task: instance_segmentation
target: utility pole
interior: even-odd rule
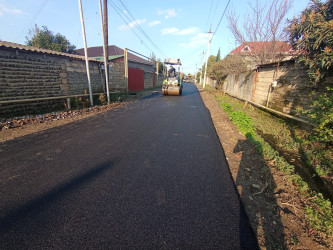
[[[205,88],[207,75],[207,66],[209,54],[211,39],[211,27],[209,31],[208,34],[209,32],[208,45],[206,58],[205,69],[204,80],[203,84],[203,88]]]
[[[104,41],[105,51],[104,58],[105,56],[108,60],[109,55],[108,52],[108,15],[107,4],[107,0],[103,0],[103,12],[104,30]],[[109,68],[107,63],[105,66],[105,71],[107,71],[108,72],[107,74],[109,75]]]
[[[126,47],[124,50],[124,62],[125,66],[124,64],[125,70],[125,78],[126,92],[128,93],[129,90],[128,85],[128,52]]]
[[[106,50],[108,49],[107,46],[107,44],[105,44],[105,38],[104,25],[102,11],[102,7],[101,0],[99,0],[100,15],[101,19],[102,32],[103,38],[103,49],[104,59],[105,73],[106,85],[107,101],[109,105],[110,103],[109,86],[109,80],[108,73],[109,73],[107,69],[108,69],[108,58]]]
[[[200,82],[199,83],[201,87],[202,84],[202,69],[203,71],[202,67],[203,63],[204,52],[203,50],[202,54],[200,68]]]
[[[196,78],[197,72],[196,74],[197,70],[197,62],[196,64],[194,74],[194,82],[196,85]]]
[[[93,105],[93,100],[91,86],[90,74],[89,67],[89,62],[88,58],[87,47],[85,31],[84,20],[83,16],[81,0],[78,0],[79,6],[80,15],[82,31],[83,35],[84,48],[85,56],[86,67],[88,82],[89,93],[90,99],[90,103],[92,107]]]

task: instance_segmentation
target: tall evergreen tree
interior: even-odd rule
[[[216,58],[216,62],[220,61],[221,60],[220,55],[220,48],[219,48]]]

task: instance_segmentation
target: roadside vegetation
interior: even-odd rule
[[[271,163],[278,169],[283,171],[288,175],[303,197],[303,205],[305,217],[311,232],[317,237],[333,237],[333,218],[332,205],[329,199],[325,198],[321,193],[310,188],[307,181],[300,176],[292,163],[293,159],[286,160],[281,153],[272,146],[263,135],[269,135],[271,140],[282,149],[286,150],[296,157],[300,152],[305,151],[303,156],[309,159],[307,163],[313,167],[319,175],[333,175],[332,167],[333,153],[332,148],[328,148],[324,145],[321,145],[311,139],[311,134],[305,130],[300,128],[292,122],[287,121],[249,105],[245,107],[243,102],[223,94],[219,91],[208,87],[208,91],[215,96],[221,107],[228,115],[230,120],[237,126],[238,130],[250,140],[254,145],[259,153],[263,156],[266,161]]]

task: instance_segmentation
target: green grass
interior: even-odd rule
[[[310,201],[305,203],[305,213],[306,219],[311,228],[312,228],[318,232],[322,232],[332,236],[333,232],[333,217],[332,206],[329,200],[325,199],[320,193],[317,193],[310,189],[307,184],[295,171],[294,166],[290,164],[261,137],[255,130],[260,129],[263,131],[267,131],[266,126],[271,127],[270,131],[275,136],[279,138],[279,143],[287,148],[291,150],[298,150],[301,143],[303,143],[305,139],[292,135],[292,133],[289,129],[291,125],[285,124],[287,123],[280,119],[273,119],[270,114],[262,111],[254,111],[253,108],[248,112],[244,111],[243,105],[234,101],[228,96],[219,96],[217,99],[221,107],[228,115],[230,120],[237,126],[238,130],[250,140],[255,146],[258,152],[267,160],[274,160],[276,168],[283,171],[290,176],[293,182],[303,196],[304,201]],[[323,167],[320,166],[318,172],[323,171]],[[314,158],[323,157],[319,155]],[[321,173],[326,174],[327,172]]]

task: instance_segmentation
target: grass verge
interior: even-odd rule
[[[267,161],[274,162],[276,168],[283,171],[288,175],[303,197],[306,221],[315,234],[319,236],[321,234],[325,234],[329,236],[333,236],[333,218],[332,205],[329,200],[324,198],[322,194],[311,190],[308,185],[296,172],[294,166],[290,164],[274,149],[264,139],[257,131],[260,129],[264,131],[267,131],[265,127],[268,126],[279,133],[275,134],[281,137],[278,141],[291,150],[296,150],[300,148],[299,144],[304,142],[304,136],[303,140],[296,136],[291,134],[287,129],[280,129],[291,126],[290,124],[286,124],[286,122],[262,111],[245,111],[243,105],[232,98],[228,96],[217,96],[216,98],[222,108],[228,115],[230,120],[237,126],[238,130],[250,140],[255,146],[257,150]],[[311,141],[308,140],[306,144],[309,152],[309,145]],[[294,133],[301,133],[293,127],[294,129]]]

